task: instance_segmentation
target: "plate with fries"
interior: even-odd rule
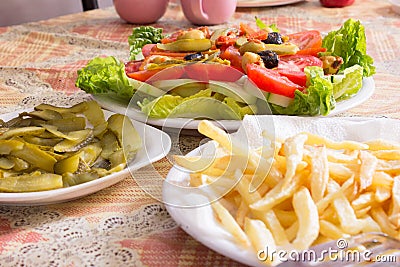
[[[219,253],[242,263],[255,266],[275,265],[289,259],[276,256],[279,251],[306,251],[328,242],[350,238],[363,233],[380,232],[396,239],[400,239],[400,120],[377,118],[314,118],[278,116],[246,116],[237,133],[228,134],[210,121],[200,121],[198,131],[212,140],[187,154],[174,156],[175,164],[168,174],[163,185],[163,199],[170,214],[182,228],[200,242]],[[341,250],[352,249],[336,242],[331,249]]]
[[[28,109],[0,115],[1,129],[0,137],[1,163],[3,168],[8,159],[18,158],[18,162],[24,162],[28,164],[28,168],[19,174],[15,168],[16,164],[10,166],[6,169],[0,169],[0,176],[3,181],[9,178],[16,178],[16,183],[12,184],[8,182],[0,183],[0,205],[44,205],[58,203],[73,200],[93,193],[113,185],[128,177],[131,171],[136,170],[162,158],[169,153],[171,145],[170,137],[165,133],[155,128],[142,123],[131,120],[124,116],[118,121],[122,123],[121,136],[112,137],[111,133],[115,128],[111,124],[115,124],[115,119],[112,123],[110,117],[121,118],[120,114],[103,110],[94,102],[89,101],[78,104],[72,107],[56,107],[44,104],[32,109]],[[100,162],[100,156],[89,166],[86,156],[96,150],[97,144],[110,137],[107,143],[113,143],[115,148],[123,150],[123,157],[127,159],[125,141],[138,148],[130,159],[113,167],[112,160],[117,158],[110,159],[110,165],[104,166],[104,161]],[[78,152],[72,151],[63,151],[57,154],[56,146],[74,141],[72,134],[94,129],[89,139],[79,144]],[[85,160],[86,169],[79,169],[73,173],[60,171],[72,168],[75,155],[79,156],[79,165]],[[122,137],[128,127],[127,119],[131,121],[136,136],[129,136],[130,140],[138,141],[138,145]],[[43,117],[44,111],[48,106],[52,110],[45,115],[61,114],[66,117],[44,121],[39,119],[39,115]],[[64,127],[75,127],[81,122],[80,118],[89,119],[89,122],[82,122],[84,130],[76,131],[65,131],[60,129]],[[97,136],[95,131],[101,128],[102,123],[95,127],[92,119],[99,121],[104,120],[105,130]],[[88,113],[83,114],[74,111],[84,104],[88,105]],[[26,151],[9,149],[11,143],[21,144],[22,149],[27,147]],[[50,143],[46,146],[38,144],[39,140],[49,142],[53,140],[58,142],[50,148]],[[17,128],[13,126],[4,127],[8,123],[20,121],[22,126]],[[51,169],[45,166],[44,159],[54,160]],[[30,126],[26,123],[30,120],[36,120],[36,126]],[[54,135],[65,136],[65,140],[61,141]],[[98,176],[84,176],[85,173],[98,174]],[[88,154],[81,153],[82,149],[87,149]],[[98,154],[105,151],[105,146],[102,145],[102,150]],[[24,156],[23,154],[35,154],[35,156]],[[16,135],[15,130],[23,129]],[[43,164],[35,167],[34,163]],[[69,164],[62,165],[63,160]],[[12,137],[6,139],[6,134]],[[102,156],[101,160],[108,159]],[[47,129],[39,129],[43,126]],[[36,155],[40,158],[35,160]],[[116,145],[117,141],[121,146]]]

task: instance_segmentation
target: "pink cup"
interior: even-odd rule
[[[169,1],[170,0],[113,0],[114,5],[115,9],[120,17],[124,20],[130,23],[137,24],[147,24],[155,22],[159,19],[165,14]]]
[[[232,16],[235,12],[237,0],[181,0],[181,4],[183,12],[185,16],[188,20],[194,24],[199,25],[212,25],[224,23],[228,21]]]

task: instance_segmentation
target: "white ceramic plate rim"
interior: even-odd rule
[[[145,114],[140,111],[133,108],[127,108],[127,105],[115,99],[113,99],[107,96],[93,95],[93,96],[102,107],[109,110],[126,115],[138,121],[163,128],[171,128],[192,130],[196,130],[199,122],[198,120],[183,118],[153,119],[149,119]],[[332,110],[328,116],[332,116],[341,113],[358,105],[369,99],[374,92],[375,88],[375,84],[372,77],[363,78],[363,86],[356,95],[349,99],[337,103],[335,109]],[[219,120],[218,122],[222,127],[228,131],[234,131],[238,129],[242,121],[232,120]]]
[[[5,205],[42,205],[63,202],[79,198],[101,190],[119,182],[125,178],[130,172],[139,169],[160,159],[167,155],[171,148],[171,140],[168,134],[146,124],[132,120],[133,123],[144,143],[142,148],[128,167],[123,170],[101,178],[91,181],[70,187],[52,190],[35,192],[17,193],[0,193],[0,204]],[[7,120],[17,116],[20,112],[28,110],[24,110],[0,115],[0,119]],[[114,112],[104,111],[106,117],[110,116]],[[159,144],[156,140],[159,140]]]
[[[169,213],[181,228],[195,239],[211,249],[227,257],[247,265],[254,266],[268,266],[257,259],[255,252],[250,249],[246,249],[239,246],[230,234],[222,235],[227,232],[215,219],[213,215],[200,209],[205,208],[212,212],[210,205],[199,208],[182,208],[176,207],[176,204],[166,204],[169,203],[175,203],[178,198],[174,191],[168,192],[172,187],[166,186],[167,183],[176,184],[188,184],[190,178],[188,173],[177,167],[173,166],[167,175],[163,187],[163,200]],[[320,118],[284,116],[274,115],[273,119],[275,125],[283,124],[279,127],[284,127],[288,125],[297,125],[296,132],[307,131],[310,129],[322,129],[324,133],[334,140],[330,134],[332,129],[339,131],[339,140],[344,136],[350,136],[348,140],[363,141],[379,138],[396,141],[400,141],[400,120],[384,118],[360,117],[346,117]],[[187,153],[190,156],[198,156],[202,154],[201,151],[207,144],[207,143]],[[289,129],[285,134],[290,136],[296,133]],[[190,199],[195,199],[198,194],[191,192]],[[329,130],[325,129],[327,125],[330,125]],[[374,128],[371,132],[366,130]],[[200,223],[197,218],[202,219]],[[338,125],[346,127],[337,127]]]
[[[261,7],[276,6],[283,5],[292,4],[305,1],[306,0],[238,0],[237,3],[237,7]]]

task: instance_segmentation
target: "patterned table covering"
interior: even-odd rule
[[[239,266],[241,265],[205,247],[181,230],[168,214],[163,204],[145,192],[131,176],[127,176],[122,182],[83,198],[65,203],[42,206],[0,206],[0,266]],[[134,26],[121,20],[113,8],[108,8],[70,15],[44,21],[0,28],[0,114],[45,103],[70,105],[92,98],[75,87],[76,72],[94,57],[103,55],[108,56],[112,55],[126,61],[130,55],[127,40]],[[344,8],[322,8],[316,0],[275,7],[251,8],[239,8],[229,23],[236,24],[240,21],[254,23],[255,15],[268,23],[275,23],[285,32],[295,32],[310,29],[317,29],[323,32],[338,28],[347,18],[360,19],[365,26],[369,53],[374,59],[378,71],[374,77],[376,89],[372,97],[362,104],[338,116],[366,116],[400,118],[400,76],[400,16],[392,11],[389,2],[384,0],[358,0],[351,6]],[[177,1],[171,1],[166,14],[153,26],[162,27],[166,33],[193,26],[185,19]],[[179,150],[189,151],[197,146],[199,139],[192,136],[186,136],[173,143],[173,153]],[[168,156],[152,164],[152,170],[165,177],[172,166]],[[146,167],[133,174],[137,178],[151,178],[152,172]],[[160,183],[155,183],[152,190],[158,194]]]

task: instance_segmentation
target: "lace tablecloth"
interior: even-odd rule
[[[65,203],[33,207],[0,205],[0,266],[238,266],[239,264],[205,247],[181,230],[168,214],[164,205],[144,192],[131,177],[127,177],[122,182],[83,198]],[[112,55],[127,61],[129,54],[127,39],[134,26],[123,22],[112,7],[76,14],[39,22],[0,28],[0,113],[5,113],[43,103],[70,105],[92,98],[75,87],[76,72],[94,57],[103,55],[108,56]],[[236,24],[240,21],[253,23],[255,15],[269,23],[275,23],[286,32],[293,32],[316,28],[324,33],[338,27],[348,18],[360,19],[366,27],[368,52],[375,60],[377,73],[374,77],[376,89],[372,97],[365,102],[339,116],[367,116],[400,118],[400,76],[400,16],[392,11],[387,0],[357,0],[352,6],[338,9],[322,8],[316,0],[286,6],[255,8],[239,8],[229,23]],[[177,1],[171,1],[166,14],[153,26],[162,27],[166,33],[192,26],[185,19]],[[173,153],[179,150],[189,151],[198,145],[199,138],[187,136],[173,144]],[[167,156],[152,165],[164,178],[172,165]],[[133,175],[147,177],[148,171],[144,168]]]

